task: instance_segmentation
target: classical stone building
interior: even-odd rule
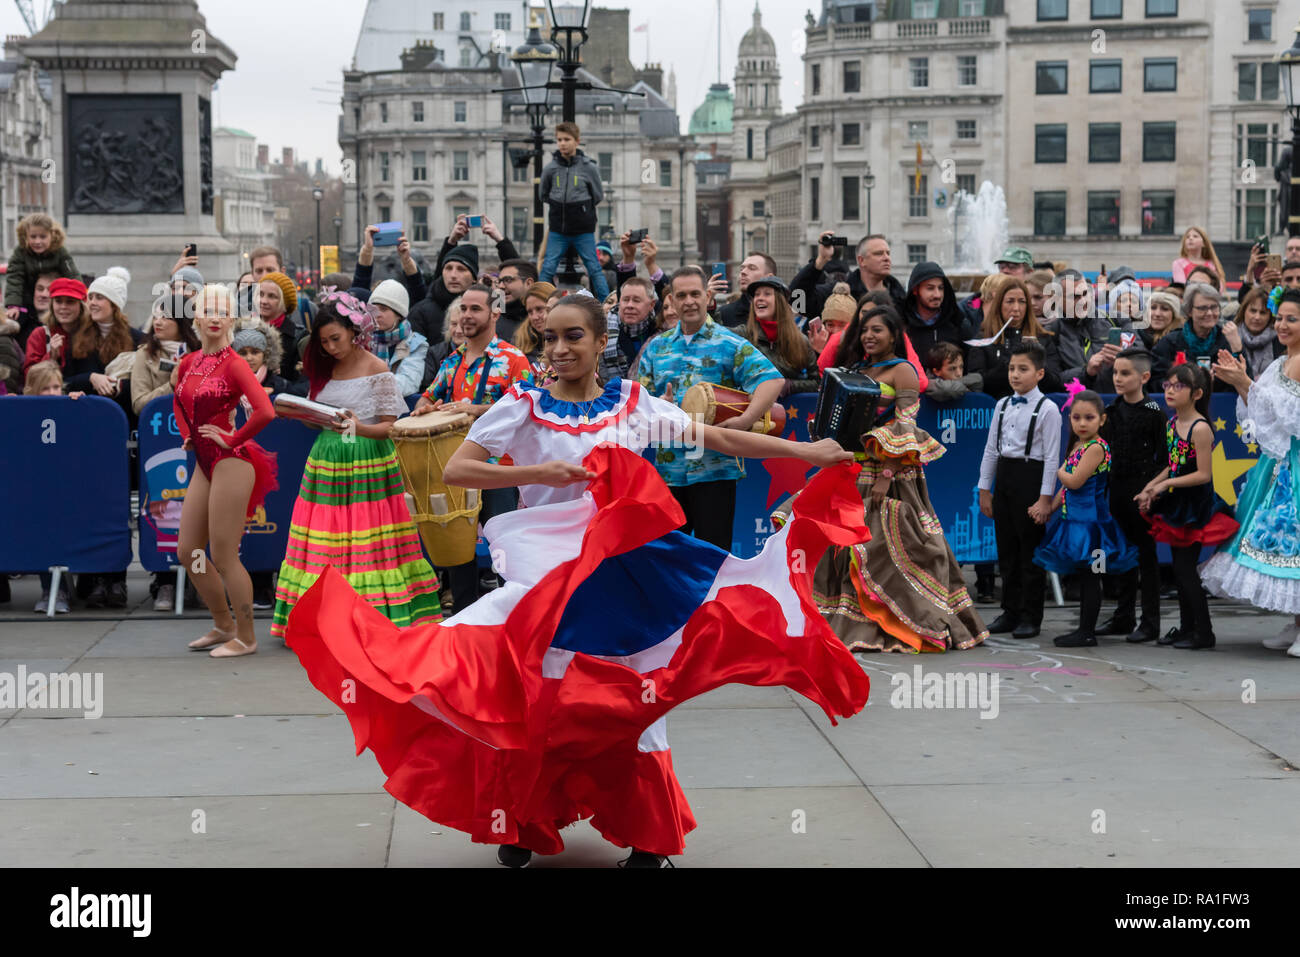
[[[51,78],[7,45],[5,58],[0,61],[0,254],[7,258],[15,245],[17,221],[31,213],[48,211],[51,191],[57,179],[57,170],[51,166]]]
[[[533,186],[531,169],[515,169],[508,159],[508,148],[529,146],[531,138],[521,94],[494,92],[518,86],[518,74],[505,54],[485,56],[468,67],[449,65],[436,42],[419,37],[389,62],[366,60],[367,68],[346,71],[339,134],[344,160],[354,163],[356,178],[345,191],[343,245],[352,256],[365,222],[402,221],[413,244],[432,260],[457,214],[487,213],[526,255],[532,255]],[[576,119],[582,131],[582,150],[598,162],[607,199],[598,208],[600,235],[611,239],[627,229],[647,228],[659,244],[664,267],[698,258],[695,218],[694,144],[679,132],[676,114],[652,82],[663,84],[663,71],[653,64],[637,70],[628,59],[627,11],[593,11],[592,31],[602,42],[583,51],[588,68],[578,74],[595,88],[577,94]],[[387,2],[370,0],[357,50],[378,48],[363,34],[384,29]],[[551,92],[545,162],[551,159],[553,127],[560,117],[560,93]],[[494,245],[475,232],[485,266],[495,260]]]
[[[258,169],[258,150],[255,136],[244,131],[230,128],[218,128],[213,134],[214,172],[216,196],[215,216],[218,230],[235,248],[241,264],[248,263],[248,253],[258,246],[276,244],[275,207],[268,186],[269,174]]]

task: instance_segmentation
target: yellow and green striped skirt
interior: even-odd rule
[[[441,621],[436,574],[423,556],[420,540],[403,498],[405,493],[393,442],[322,431],[310,451],[292,516],[286,555],[279,574],[271,635],[283,639],[290,610],[329,564],[339,571],[360,596],[400,627]]]

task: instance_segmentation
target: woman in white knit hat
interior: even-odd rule
[[[376,329],[372,341],[371,351],[386,362],[397,380],[402,395],[409,395],[420,391],[426,356],[429,347],[426,337],[413,330],[407,315],[409,308],[409,294],[404,284],[392,279],[386,279],[378,284],[370,294],[368,302],[377,307]]]

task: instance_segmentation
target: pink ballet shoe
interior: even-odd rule
[[[218,658],[243,656],[255,653],[257,649],[256,639],[249,646],[236,637],[232,637],[229,641],[209,651],[210,657]]]
[[[227,632],[221,629],[214,627],[206,634],[188,644],[188,648],[192,650],[204,650],[214,646],[223,644],[238,637],[236,632]]]

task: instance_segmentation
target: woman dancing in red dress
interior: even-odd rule
[[[240,560],[238,550],[246,521],[276,485],[276,458],[250,439],[274,418],[273,406],[246,362],[229,346],[236,313],[227,288],[208,284],[194,301],[194,325],[203,349],[184,356],[173,374],[175,416],[186,448],[195,450],[198,467],[190,481],[183,505],[178,540],[178,559],[190,562],[188,570],[213,619],[213,628],[188,646],[196,650],[211,648],[211,657],[241,656],[255,652],[251,580]],[[234,412],[245,397],[253,408],[244,427],[233,430]],[[212,569],[201,557],[205,545],[209,547]],[[235,608],[233,617],[226,595]]]

